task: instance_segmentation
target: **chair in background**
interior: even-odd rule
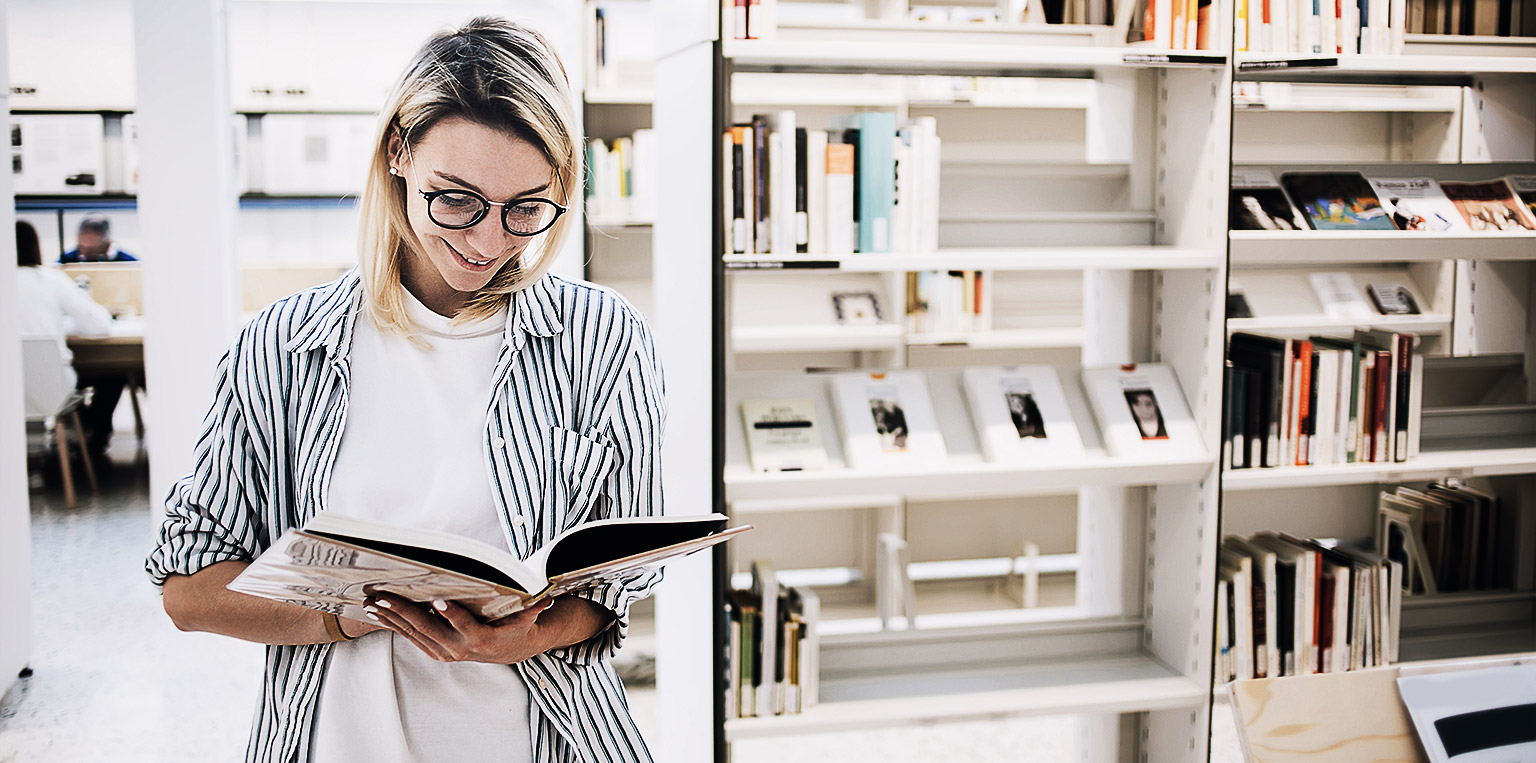
[[[78,507],[69,452],[66,426],[72,427],[83,454],[82,459],[91,490],[97,493],[98,485],[90,455],[85,453],[85,437],[79,414],[84,399],[74,389],[73,371],[62,361],[58,340],[50,337],[22,339],[23,354],[25,414],[29,436],[35,431],[51,435],[56,443],[67,506],[71,509]]]

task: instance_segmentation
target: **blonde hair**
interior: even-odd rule
[[[406,204],[413,189],[390,175],[392,137],[419,142],[430,129],[446,118],[457,117],[508,133],[537,147],[552,166],[551,198],[567,207],[580,200],[582,152],[567,76],[551,44],[537,31],[504,19],[479,16],[457,29],[441,31],[427,40],[399,79],[380,115],[374,150],[360,204],[359,260],[367,310],[380,328],[414,336],[417,328],[404,310],[404,288],[400,279],[402,257],[424,255],[407,219]],[[541,279],[548,270],[576,215],[566,214],[511,261],[468,301],[458,320],[489,317],[508,304],[511,294]]]

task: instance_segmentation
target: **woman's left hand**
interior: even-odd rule
[[[403,636],[434,660],[445,662],[469,661],[499,664],[511,664],[525,661],[557,645],[547,642],[545,630],[539,622],[540,614],[550,607],[552,600],[546,599],[529,608],[489,623],[483,623],[467,609],[453,602],[437,601],[425,606],[390,594],[379,594],[365,600],[365,609],[381,625]]]

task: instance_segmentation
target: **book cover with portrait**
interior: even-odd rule
[[[1030,463],[1073,460],[1084,456],[1083,445],[1056,370],[1048,365],[967,368],[963,373],[966,398],[983,452],[989,461]]]
[[[1229,227],[1233,230],[1306,230],[1307,226],[1298,213],[1272,173],[1268,170],[1255,168],[1233,168],[1229,207]]]
[[[1397,230],[1396,225],[1365,177],[1357,172],[1296,172],[1282,174],[1280,180],[1287,193],[1302,213],[1307,223],[1315,230]]]
[[[1391,216],[1396,228],[1406,231],[1466,231],[1467,227],[1460,213],[1435,180],[1427,177],[1395,178],[1369,177],[1368,181]]]
[[[1106,447],[1113,456],[1197,457],[1206,452],[1180,386],[1171,367],[1161,364],[1125,364],[1116,366],[1086,368],[1083,372],[1083,384]]]
[[[831,377],[832,396],[844,442],[844,451],[851,468],[935,466],[943,462],[947,456],[943,438],[939,431],[923,373],[913,371],[891,371],[887,372],[859,372],[836,374]]]

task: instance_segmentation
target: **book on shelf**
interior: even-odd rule
[[[825,130],[801,124],[794,110],[780,110],[732,127],[722,139],[725,191],[721,201],[728,231],[728,252],[785,255],[800,253],[844,255],[856,252],[931,251],[937,249],[939,157],[941,146],[934,117],[919,117],[899,126],[890,112],[863,112],[831,119]]]
[[[1315,272],[1308,275],[1308,279],[1327,317],[1336,320],[1370,320],[1378,314],[1367,301],[1366,297],[1357,286],[1353,276],[1347,272]]]
[[[1260,168],[1234,168],[1232,172],[1229,209],[1229,227],[1233,230],[1306,230],[1307,226],[1288,198],[1275,177],[1269,170]]]
[[[1536,219],[1536,175],[1513,175],[1505,178],[1524,206],[1527,213],[1531,218]],[[1532,17],[1536,19],[1536,10],[1532,10]]]
[[[1405,43],[1405,34],[1416,31],[1410,27],[1409,0],[1235,0],[1236,48],[1239,52],[1297,55],[1344,56],[1357,54],[1390,55],[1402,53]]]
[[[990,287],[991,273],[984,271],[962,270],[944,271],[919,271],[906,273],[907,289],[906,327],[911,334],[939,333],[963,333],[990,330],[993,295]]]
[[[1497,495],[1456,482],[1436,482],[1421,490],[1403,486],[1377,493],[1376,551],[1404,566],[1403,591],[1414,595],[1509,589],[1514,585],[1516,513],[1502,503]]]
[[[1205,450],[1180,386],[1171,367],[1161,364],[1124,364],[1085,368],[1082,373],[1082,382],[1105,444],[1111,455],[1123,457],[1166,457],[1203,455]]]
[[[1536,218],[1506,180],[1498,178],[1492,180],[1476,182],[1442,182],[1441,187],[1447,197],[1454,203],[1472,232],[1500,232],[1536,230]]]
[[[1228,353],[1235,372],[1249,372],[1228,386],[1234,395],[1241,384],[1241,401],[1230,401],[1226,439],[1233,447],[1227,468],[1242,468],[1403,461],[1417,456],[1422,402],[1422,358],[1415,353],[1415,335],[1382,331],[1357,331],[1351,339],[1317,336],[1307,339],[1278,338],[1240,332],[1232,334]]]
[[[777,22],[777,0],[721,0],[721,38],[740,40],[771,40],[776,36]]]
[[[725,600],[729,632],[725,712],[728,718],[761,717],[802,713],[819,702],[820,598],[809,588],[783,586],[770,563],[756,560],[751,566],[751,588],[728,590]]]
[[[1459,210],[1445,194],[1435,179],[1426,177],[1396,178],[1368,177],[1367,179],[1398,229],[1406,231],[1464,231],[1468,230]]]
[[[1483,37],[1536,37],[1536,13],[1529,5],[1518,0],[1480,0],[1473,2],[1462,0],[1407,0],[1406,29],[1409,34],[1472,35]]]
[[[440,599],[459,603],[487,621],[513,614],[548,598],[583,589],[724,542],[752,528],[751,524],[728,528],[725,515],[631,517],[590,521],[564,531],[524,560],[500,548],[455,534],[408,528],[320,511],[300,528],[286,532],[228,585],[229,590],[364,620],[363,599],[376,592],[386,592],[422,603]]]
[[[1309,226],[1316,230],[1396,230],[1396,226],[1364,176],[1356,172],[1288,172],[1281,175],[1280,182],[1300,210]]]
[[[587,143],[587,182],[585,191],[586,213],[594,220],[650,221],[654,218],[656,197],[654,184],[658,181],[657,142],[654,130],[640,129],[631,136],[618,138],[609,143],[601,139],[590,139]]]
[[[843,438],[845,455],[851,468],[883,469],[922,466],[931,468],[942,464],[946,458],[945,444],[937,424],[923,373],[915,371],[889,371],[885,372],[850,372],[830,375],[832,396]]]
[[[779,400],[745,400],[740,404],[749,456],[753,471],[763,472],[802,471],[821,470],[827,468],[827,455],[818,423],[814,402],[808,399],[783,399]]]
[[[1335,539],[1308,539],[1266,530],[1247,538],[1228,536],[1221,541],[1220,579],[1227,581],[1229,625],[1224,646],[1234,655],[1217,675],[1218,681],[1253,677],[1258,678],[1341,672],[1389,664],[1397,660],[1397,639],[1401,618],[1401,564],[1376,553],[1366,541],[1341,542]],[[1242,660],[1252,655],[1251,669]]]
[[[992,462],[1043,463],[1067,461],[1084,457],[1084,449],[1055,368],[1047,365],[980,367],[967,368],[963,375],[966,397],[985,457]]]

